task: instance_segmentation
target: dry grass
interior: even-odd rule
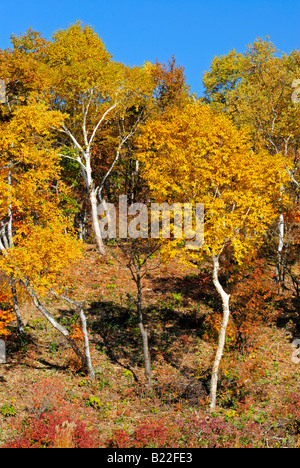
[[[61,408],[97,429],[104,441],[115,428],[130,431],[145,419],[166,417],[170,421],[179,417],[188,418],[194,415],[206,415],[207,407],[206,391],[216,344],[203,340],[200,333],[203,319],[212,306],[204,301],[194,279],[195,269],[185,270],[175,262],[171,265],[163,266],[146,278],[144,302],[146,321],[150,336],[154,385],[151,391],[145,387],[140,340],[136,326],[134,310],[127,301],[127,292],[135,293],[134,284],[127,270],[112,258],[100,259],[93,250],[87,249],[84,260],[79,267],[70,271],[73,286],[68,295],[78,300],[85,300],[88,313],[92,358],[98,374],[98,381],[92,385],[80,371],[71,352],[57,334],[27,301],[23,303],[22,310],[25,314],[30,341],[16,345],[16,336],[12,335],[8,343],[8,362],[0,367],[0,444],[15,435],[19,422],[29,417],[39,415],[54,408]],[[218,414],[225,416],[231,410],[237,421],[242,418],[255,421],[270,432],[289,418],[289,394],[299,393],[300,385],[299,365],[292,363],[291,335],[286,329],[273,327],[260,327],[255,349],[244,356],[229,347],[222,362]],[[74,425],[67,421],[55,429],[57,433],[55,446],[59,448],[72,447]],[[50,296],[44,302],[53,312],[70,321],[69,308]],[[2,407],[14,407],[15,416],[1,414]],[[299,445],[299,435],[295,434],[294,445]]]

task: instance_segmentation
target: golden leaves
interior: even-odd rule
[[[81,256],[81,244],[74,239],[70,234],[65,235],[66,222],[58,218],[53,218],[48,224],[43,226],[35,225],[26,225],[25,228],[20,228],[15,237],[15,246],[7,251],[5,257],[0,257],[0,266],[7,274],[11,274],[16,278],[23,280],[28,279],[30,283],[41,293],[45,293],[45,288],[59,287],[63,285],[63,273],[70,263]]]
[[[247,130],[238,130],[226,115],[214,112],[210,106],[198,102],[187,105],[183,110],[173,109],[146,124],[139,140],[139,158],[143,164],[145,176],[148,180],[154,199],[158,201],[203,203],[205,207],[205,244],[202,250],[218,254],[226,242],[232,241],[237,259],[241,258],[262,235],[277,215],[276,205],[281,199],[280,189],[286,177],[285,160],[279,155],[270,157],[267,152],[253,153]]]
[[[234,50],[225,56],[214,58],[209,72],[204,74],[205,95],[207,99],[215,108],[224,110],[232,117],[238,126],[248,126],[256,149],[264,148],[273,154],[286,151],[288,141],[290,146],[297,147],[297,139],[299,132],[300,107],[292,102],[292,83],[300,74],[299,61],[294,51],[288,56],[283,54],[278,57],[276,47],[268,40],[259,39],[249,46],[245,54],[237,54]]]
[[[0,310],[0,337],[3,336],[5,337],[10,335],[10,332],[7,327],[10,323],[14,321],[15,318],[13,314],[9,311],[4,311]]]
[[[60,179],[59,153],[52,146],[53,130],[61,125],[64,116],[58,112],[48,110],[45,104],[32,100],[25,106],[18,108],[9,122],[3,126],[0,136],[1,164],[6,164],[7,168],[0,170],[0,182],[1,194],[0,205],[2,217],[6,217],[10,206],[13,214],[13,242],[0,258],[0,267],[7,275],[23,280],[27,280],[41,293],[45,292],[45,288],[56,286],[58,281],[63,284],[63,275],[69,263],[81,255],[81,243],[75,239],[75,234],[69,220],[64,216],[60,207],[61,195],[66,192],[65,186]]]

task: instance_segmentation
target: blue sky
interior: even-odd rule
[[[224,55],[234,48],[241,52],[258,37],[269,37],[282,52],[290,53],[292,49],[300,48],[300,0],[138,0],[1,0],[0,11],[1,22],[0,33],[0,48],[5,48],[10,46],[9,36],[13,33],[18,35],[30,27],[41,32],[45,37],[50,38],[53,32],[61,28],[65,28],[79,19],[86,24],[92,25],[116,60],[131,65],[141,65],[146,61],[158,61],[165,62],[174,54],[177,59],[177,63],[184,66],[188,83],[195,94],[202,95],[202,73],[208,70],[214,56]]]

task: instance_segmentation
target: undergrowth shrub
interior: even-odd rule
[[[99,440],[95,431],[89,431],[86,424],[79,420],[71,420],[67,415],[54,413],[44,414],[38,419],[31,417],[22,421],[18,432],[21,432],[21,435],[13,440],[6,443],[2,448],[93,448],[99,446]]]
[[[260,426],[252,422],[235,423],[232,421],[227,421],[223,418],[201,418],[193,417],[185,421],[181,420],[175,421],[171,423],[164,420],[156,421],[149,421],[138,425],[132,434],[124,430],[114,430],[113,434],[106,442],[106,446],[110,448],[217,448],[230,448],[241,447],[246,448],[263,446]]]
[[[265,260],[260,259],[249,263],[245,262],[241,268],[240,266],[238,271],[232,273],[230,280],[233,284],[231,292],[231,310],[236,332],[236,342],[239,349],[246,352],[252,349],[255,345],[257,336],[260,332],[260,327],[266,324],[270,325],[276,321],[281,311],[279,304],[280,300],[275,282],[272,279]]]
[[[257,425],[249,423],[239,427],[232,422],[228,422],[222,418],[200,418],[194,417],[187,421],[179,423],[188,447],[195,448],[201,447],[206,448],[234,448],[238,447],[243,448],[250,448],[255,446],[259,446],[260,432]]]
[[[106,442],[107,447],[112,448],[174,448],[179,447],[179,441],[181,436],[179,427],[175,424],[169,424],[163,419],[161,420],[154,421],[149,421],[139,424],[131,435],[124,430],[114,430],[112,436]]]
[[[298,393],[291,393],[286,396],[286,397],[284,401],[284,411],[286,416],[292,424],[298,430],[298,434],[300,434],[300,394]]]
[[[65,401],[65,396],[64,385],[61,380],[55,377],[45,377],[38,381],[33,386],[30,390],[31,396],[31,407],[30,409],[33,415],[38,419],[42,416],[41,415],[50,410],[56,409],[64,405]]]

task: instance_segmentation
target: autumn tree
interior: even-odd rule
[[[89,356],[80,349],[69,333],[43,305],[41,300],[50,289],[60,295],[66,283],[66,272],[71,262],[81,257],[81,244],[76,240],[70,220],[64,216],[62,208],[62,197],[53,188],[55,181],[60,179],[59,152],[53,148],[53,129],[62,127],[64,115],[57,111],[49,111],[44,103],[31,99],[27,105],[18,107],[14,112],[10,121],[1,125],[0,142],[1,163],[0,176],[1,195],[0,204],[0,220],[2,228],[0,235],[0,267],[10,280],[12,285],[19,282],[31,297],[36,307],[43,315],[67,340],[92,378],[93,372]],[[61,182],[60,191],[67,193],[66,188]],[[12,289],[13,295],[16,295],[16,290]]]
[[[20,107],[25,106],[27,101],[30,97],[31,93],[38,93],[43,82],[40,75],[38,62],[42,55],[42,52],[47,42],[41,35],[29,29],[26,34],[18,37],[11,35],[12,49],[0,50],[0,74],[3,85],[2,93],[3,92],[0,109],[0,121],[2,129],[6,128],[5,132],[8,146],[10,136],[6,133],[7,128],[5,126],[10,120],[14,118],[14,112]],[[8,248],[12,245],[13,231],[12,224],[14,214],[15,217],[14,222],[17,223],[19,215],[15,206],[13,210],[11,202],[5,203],[8,194],[12,193],[14,160],[3,153],[1,153],[1,163],[0,168],[2,175],[1,179],[2,187],[2,198],[0,202],[1,210],[1,249]],[[10,283],[15,314],[16,314],[19,332],[24,334],[24,327],[20,313],[15,282],[14,278],[10,276]],[[14,140],[10,144],[14,146]],[[18,160],[17,165],[21,164]]]
[[[111,55],[107,51],[103,43],[91,27],[85,26],[77,23],[66,30],[61,30],[55,33],[47,49],[43,63],[47,66],[40,71],[45,77],[45,81],[50,80],[50,85],[45,88],[43,97],[50,107],[68,114],[59,132],[61,145],[72,150],[61,152],[62,157],[69,158],[78,164],[85,183],[90,202],[92,223],[94,234],[99,252],[104,254],[105,250],[100,231],[97,212],[98,204],[105,183],[119,159],[124,145],[135,132],[144,116],[144,103],[152,97],[153,85],[151,77],[142,67],[127,67],[120,63],[114,62]],[[99,185],[94,184],[94,157],[101,158],[101,154],[93,152],[93,148],[97,140],[112,123],[116,124],[119,130],[115,141],[113,158]],[[126,118],[131,111],[131,118]]]
[[[155,270],[159,266],[160,261],[154,258],[161,248],[161,243],[159,239],[147,239],[139,237],[125,240],[119,240],[117,244],[123,255],[121,261],[116,256],[116,258],[122,266],[126,266],[130,272],[136,287],[137,296],[127,293],[127,297],[134,305],[136,309],[136,315],[138,326],[142,340],[143,348],[144,366],[146,383],[151,389],[152,383],[151,358],[151,353],[149,343],[148,331],[145,325],[145,321],[143,309],[143,294],[144,286],[143,281],[146,275],[151,271]]]
[[[171,106],[182,107],[187,103],[189,96],[189,87],[186,82],[186,77],[184,73],[184,67],[177,65],[175,56],[173,55],[171,59],[167,61],[167,64],[156,61],[156,64],[146,63],[146,66],[149,70],[154,81],[155,86],[154,91],[156,105],[161,112]]]
[[[30,28],[27,32],[19,36],[11,35],[11,48],[4,50],[0,50],[0,76],[5,84],[5,98],[2,106],[0,106],[0,119],[7,120],[12,117],[12,113],[16,107],[25,105],[30,96],[37,95],[46,87],[47,75],[41,73],[42,62],[47,44],[48,42],[42,37],[40,33],[34,31]]]
[[[282,188],[282,194],[286,192],[290,193],[292,199],[297,203],[299,187],[299,159],[298,150],[300,138],[300,108],[292,99],[293,90],[292,85],[295,79],[300,76],[300,66],[298,54],[295,50],[289,55],[281,54],[270,40],[260,39],[249,45],[245,54],[237,53],[233,50],[225,56],[215,57],[212,62],[209,72],[204,74],[205,98],[213,107],[222,110],[231,115],[238,127],[247,126],[251,134],[253,145],[256,150],[265,149],[272,155],[284,154],[287,161],[285,170],[289,173],[289,179],[286,186]],[[284,292],[284,280],[289,242],[287,232],[289,228],[286,222],[288,218],[288,209],[281,213],[276,224],[277,244],[277,257],[276,268],[277,280]],[[292,211],[294,210],[293,204],[290,204]]]
[[[147,123],[140,139],[140,157],[144,170],[144,176],[148,181],[153,197],[157,202],[180,203],[205,204],[205,242],[201,249],[197,251],[186,249],[182,250],[182,243],[175,239],[167,242],[167,250],[180,253],[187,259],[199,262],[206,260],[211,262],[213,283],[222,301],[223,309],[223,318],[220,330],[218,345],[212,371],[210,403],[211,410],[215,409],[219,367],[225,345],[226,331],[230,316],[230,296],[225,290],[220,281],[220,264],[225,248],[230,245],[236,261],[241,263],[245,254],[261,241],[263,235],[278,214],[281,185],[284,181],[285,160],[279,154],[274,156],[265,151],[257,153],[252,151],[248,132],[242,129],[238,130],[226,115],[214,112],[210,106],[196,102],[186,106],[183,110],[173,109],[158,118]]]
[[[60,129],[57,129],[58,146],[62,147],[61,156],[72,160],[78,166],[89,199],[93,230],[97,246],[101,253],[105,252],[98,221],[97,211],[98,203],[101,199],[104,186],[120,157],[125,144],[135,133],[146,112],[145,103],[152,100],[154,83],[149,72],[144,67],[128,67],[112,60],[103,43],[92,28],[78,22],[65,30],[60,30],[54,34],[51,41],[47,41],[37,32],[30,29],[20,37],[12,36],[13,49],[1,52],[2,62],[0,66],[0,72],[7,85],[8,104],[19,104],[27,100],[30,95],[38,96],[53,110],[58,110],[68,115]],[[105,170],[100,179],[95,172],[99,167],[98,161],[103,158],[100,149],[103,138],[114,149],[108,166],[104,164]],[[110,131],[109,143],[106,139]],[[94,151],[97,142],[98,151]]]

